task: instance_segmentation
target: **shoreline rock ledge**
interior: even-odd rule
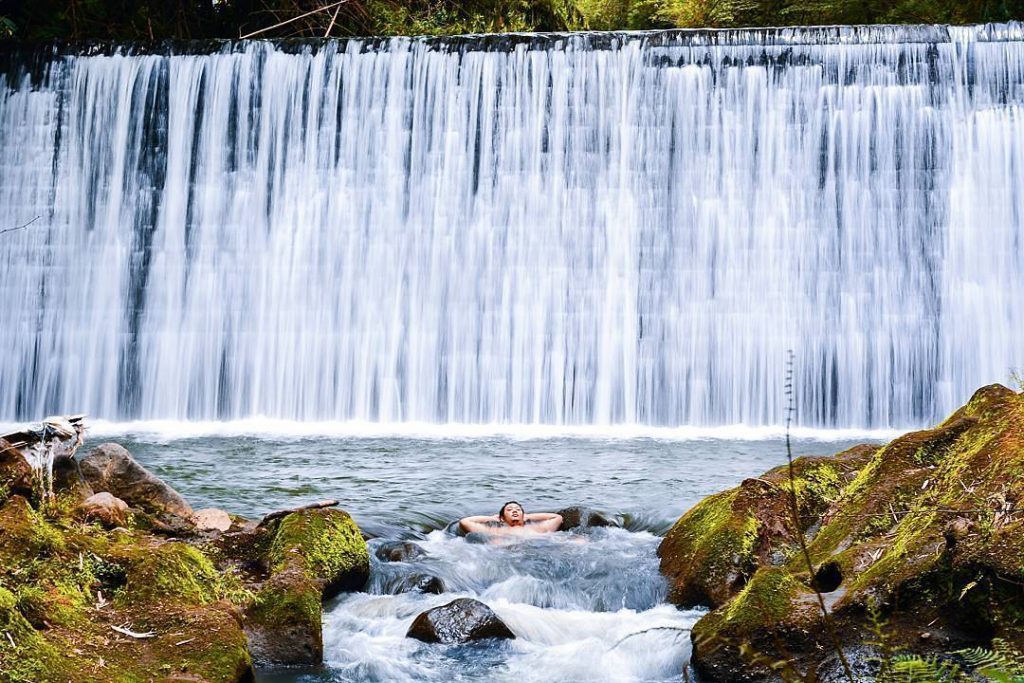
[[[322,659],[321,603],[341,591],[360,589],[368,578],[368,549],[359,529],[346,511],[321,506],[270,515],[259,523],[211,509],[196,513],[176,491],[139,465],[126,450],[113,443],[93,449],[67,477],[55,478],[54,495],[43,496],[19,450],[0,439],[0,654],[0,680],[16,683],[45,683],[171,680],[243,683],[254,680],[253,664],[318,664]]]
[[[676,521],[659,548],[662,572],[670,584],[670,600],[681,607],[704,606],[712,609],[692,627],[692,663],[702,681],[778,681],[778,667],[785,662],[799,672],[816,671],[818,680],[846,680],[817,597],[822,596],[838,641],[856,677],[870,680],[877,666],[879,631],[889,650],[942,657],[966,647],[992,647],[997,638],[1024,652],[1024,396],[998,384],[980,388],[968,403],[936,427],[907,434],[883,446],[860,446],[831,457],[803,457],[793,462],[799,524],[794,521],[788,465],[705,499]],[[814,570],[810,572],[799,545],[802,535]]]

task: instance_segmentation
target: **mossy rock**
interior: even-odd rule
[[[290,514],[282,519],[270,548],[268,560],[271,573],[277,573],[295,564],[301,567],[309,578],[324,582],[324,597],[329,598],[344,590],[352,590],[360,588],[365,584],[369,570],[369,555],[367,545],[358,527],[347,512],[335,509],[315,509]]]
[[[95,525],[50,518],[31,507],[25,499],[15,495],[0,507],[0,630],[11,635],[0,637],[0,680],[16,683],[105,683],[110,681],[193,680],[236,682],[252,681],[251,661],[236,609],[222,600],[226,581],[199,550],[181,543],[169,543],[139,531],[107,531]],[[118,633],[111,627],[129,625],[137,631],[153,631],[154,638],[136,639]]]
[[[126,583],[118,599],[124,604],[160,602],[168,600],[195,605],[206,605],[220,598],[222,590],[220,575],[208,558],[195,548],[180,542],[168,542],[143,548],[140,552],[127,553],[124,557],[129,566]]]
[[[765,657],[748,657],[748,653],[755,652],[765,643],[774,655],[774,638],[785,638],[784,643],[791,644],[807,638],[803,635],[820,624],[820,614],[817,610],[812,592],[782,567],[765,567],[757,572],[751,580],[729,603],[708,614],[694,625],[691,636],[694,646],[693,665],[707,680],[748,681],[771,678],[778,661]]]
[[[759,489],[749,483],[707,499],[682,518],[666,539],[661,557],[694,558],[688,573],[667,571],[675,597],[683,594],[680,577],[697,586],[746,569],[751,578],[695,625],[693,662],[706,680],[767,680],[776,676],[778,663],[788,661],[804,672],[813,669],[826,680],[839,662],[814,588],[820,593],[840,645],[862,651],[870,636],[870,613],[885,621],[890,646],[927,654],[949,652],[968,646],[990,646],[993,636],[1024,646],[1024,396],[996,384],[979,390],[969,402],[937,427],[902,435],[863,460],[864,453],[850,461],[860,463],[826,485],[824,496],[815,493],[804,472],[796,471],[800,509],[801,530],[810,558],[810,567],[791,534],[764,539],[765,510],[774,511],[772,493],[779,469],[766,474]]]
[[[794,460],[792,485],[788,465],[771,470],[761,477],[747,479],[738,487],[706,498],[676,522],[660,546],[661,571],[670,581],[670,600],[678,605],[718,607],[740,592],[759,566],[781,563],[794,552],[795,542],[792,503],[794,491],[801,521],[801,532],[805,532],[878,449],[873,446],[859,446],[832,457],[805,457]]]
[[[263,584],[252,605],[246,612],[245,624],[251,650],[257,662],[278,665],[312,665],[321,663],[323,655],[322,630],[322,583],[310,578],[305,572],[296,567],[289,567],[275,574]]]
[[[245,614],[245,625],[253,655],[260,662],[282,665],[317,664],[322,661],[322,602],[342,590],[357,590],[365,584],[369,570],[369,552],[358,526],[345,511],[334,509],[315,509],[289,514],[279,521],[264,562],[270,574]]]

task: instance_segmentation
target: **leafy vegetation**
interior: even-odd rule
[[[37,0],[11,8],[9,16],[0,16],[0,40],[12,38],[31,41],[84,40],[148,41],[170,39],[237,38],[248,35],[270,38],[376,35],[445,35],[486,32],[645,29],[679,27],[722,27],[836,24],[910,23],[963,23],[1001,21],[1024,17],[1024,0],[674,0],[343,0],[103,0]]]

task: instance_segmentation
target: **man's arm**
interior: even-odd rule
[[[491,516],[472,516],[461,519],[459,525],[464,533],[481,532],[486,533],[492,531],[492,527],[488,526],[488,522],[495,522],[499,521],[496,515]]]
[[[530,513],[525,516],[525,520],[534,530],[549,532],[554,532],[559,530],[563,521],[562,516],[556,513]]]

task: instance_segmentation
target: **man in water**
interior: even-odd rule
[[[561,515],[554,513],[533,513],[527,514],[521,505],[515,501],[510,501],[503,505],[496,516],[473,516],[464,518],[459,522],[459,526],[463,533],[477,532],[494,535],[527,535],[537,533],[546,533],[558,531],[563,521]]]

